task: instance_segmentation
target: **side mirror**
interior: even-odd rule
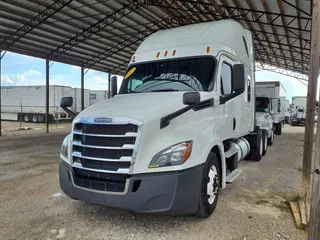
[[[183,104],[186,105],[196,105],[200,103],[200,93],[198,92],[188,92],[183,94]]]
[[[245,90],[246,81],[245,80],[245,68],[243,64],[234,64],[232,70],[233,77],[233,81],[232,83],[234,92],[244,92]]]
[[[60,107],[62,108],[67,107],[71,107],[73,104],[73,98],[71,97],[63,97],[60,102]]]
[[[71,97],[63,97],[60,102],[60,107],[71,116],[74,117],[77,115],[77,114],[67,108],[70,107],[73,105],[73,98]]]
[[[117,75],[116,77],[115,75],[111,77],[111,97],[115,97],[113,96],[117,95]]]
[[[279,114],[281,111],[281,101],[282,100],[278,99],[278,109],[277,110]]]

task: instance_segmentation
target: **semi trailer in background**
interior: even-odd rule
[[[292,96],[291,114],[291,125],[295,126],[298,125],[303,125],[305,124],[306,116],[307,96],[294,96],[293,98]]]
[[[108,99],[108,91],[106,90],[90,90],[90,98],[89,105],[91,106],[95,104]]]
[[[40,122],[45,122],[46,104],[46,88],[43,84],[39,86],[5,86],[1,88],[2,97],[1,108],[1,119],[4,120],[19,121],[39,123]],[[81,111],[81,88],[72,88],[68,86],[52,85],[49,88],[49,121],[70,119],[72,117],[60,108],[60,101],[62,97],[73,97],[74,101],[71,110],[78,113]],[[84,89],[84,105],[86,109],[89,105],[89,89]]]
[[[275,134],[280,135],[282,134],[282,128],[285,120],[286,100],[286,91],[280,81],[272,81],[268,82],[257,82],[256,85],[256,96],[259,97],[267,97],[271,99],[271,113],[273,121],[274,129]]]
[[[81,88],[72,88],[72,96],[74,100],[73,102],[72,111],[78,113],[82,111],[81,98]],[[90,107],[89,106],[90,94],[90,90],[88,89],[84,89],[84,108]]]
[[[234,20],[220,20],[220,21],[197,24],[159,31],[146,38],[139,46],[130,62],[118,94],[116,78],[112,78],[111,85],[112,98],[95,104],[77,115],[73,121],[71,133],[64,139],[61,149],[59,168],[59,177],[61,189],[71,198],[128,210],[147,213],[160,212],[182,214],[196,213],[200,217],[208,217],[215,209],[220,191],[235,180],[241,172],[237,163],[246,158],[259,162],[267,148],[268,132],[257,125],[255,107],[255,60],[252,33]],[[62,98],[61,105],[67,112],[72,104],[72,98]]]
[[[46,86],[5,86],[1,88],[1,94],[2,98],[1,105],[1,120],[7,120],[31,122],[37,123],[45,121],[46,106]],[[53,86],[49,86],[49,121],[60,119],[66,119],[70,118],[61,108],[59,104],[61,97],[73,96],[71,87],[65,86],[51,85]]]

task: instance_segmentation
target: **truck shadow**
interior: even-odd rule
[[[197,218],[195,215],[170,215],[158,214],[136,213],[128,211],[117,209],[107,207],[84,202],[80,201],[76,201],[73,205],[73,209],[77,215],[81,218],[86,219],[90,219],[90,224],[94,223],[96,225],[104,224],[106,222],[110,222],[116,226],[130,228],[134,228],[135,231],[144,230],[149,228],[154,230],[155,228],[159,233],[168,231],[171,229],[186,229],[190,226],[203,221],[206,221],[206,219]]]

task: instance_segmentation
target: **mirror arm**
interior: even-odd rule
[[[74,112],[70,110],[66,107],[61,107],[66,113],[67,111],[67,114],[74,118],[75,117],[78,115]]]
[[[231,94],[224,96],[220,96],[220,104],[223,104],[239,95],[245,92],[243,91],[245,90],[240,90],[242,91],[235,92]]]

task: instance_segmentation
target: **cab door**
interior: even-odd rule
[[[222,100],[229,97],[234,93],[233,84],[233,67],[234,63],[228,56],[222,55],[220,59],[218,78],[218,84],[221,96],[220,104],[222,105],[223,111],[224,120],[223,127],[223,138],[226,139],[233,138],[239,135],[239,130],[241,125],[241,121],[242,101],[240,96],[237,96],[226,101]]]

